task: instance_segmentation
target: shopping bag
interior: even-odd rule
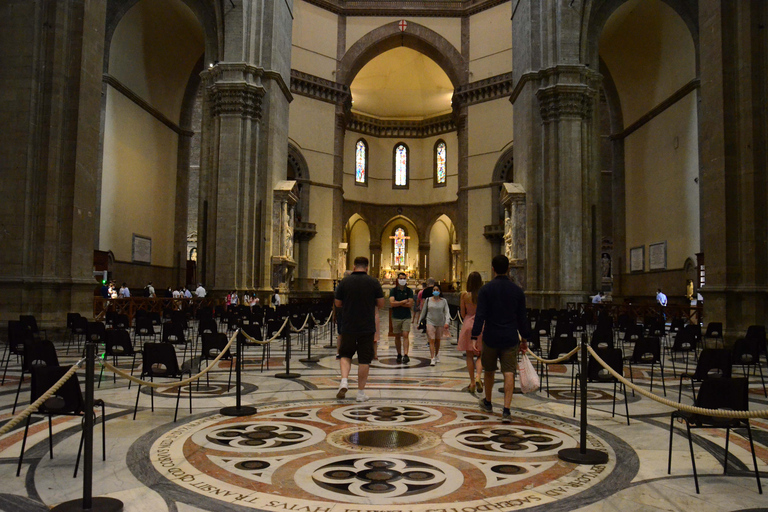
[[[523,393],[527,393],[534,392],[539,389],[540,385],[539,377],[534,368],[527,355],[523,354],[520,359],[518,365],[518,372],[520,379],[520,386]]]

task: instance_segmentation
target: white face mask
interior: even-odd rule
[[[407,279],[398,279],[398,284],[401,286],[405,286],[407,281],[405,280]]]

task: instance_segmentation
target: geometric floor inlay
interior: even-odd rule
[[[560,511],[582,505],[627,486],[636,471],[636,454],[622,442],[606,432],[591,428],[587,438],[589,447],[607,452],[610,460],[605,465],[579,466],[558,460],[559,449],[578,447],[579,427],[570,420],[513,409],[513,423],[501,424],[497,415],[488,415],[470,406],[450,402],[389,399],[361,404],[331,400],[312,400],[264,406],[253,416],[235,418],[215,415],[192,419],[186,424],[151,432],[136,442],[137,455],[148,457],[155,471],[151,479],[146,471],[133,471],[141,479],[160,482],[177,500],[216,510],[216,501],[253,509],[274,510],[341,511],[385,510],[382,506],[404,511],[468,511],[532,508],[556,501]],[[617,452],[625,459],[617,470]]]

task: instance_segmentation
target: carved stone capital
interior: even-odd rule
[[[596,90],[585,84],[555,84],[538,90],[536,95],[540,103],[540,109],[542,120],[546,123],[563,119],[585,119],[591,116]]]
[[[261,118],[262,108],[262,98],[265,93],[264,88],[243,82],[217,82],[207,88],[207,93],[211,110],[213,116],[238,116],[257,120]]]
[[[483,235],[489,242],[504,242],[504,233],[505,229],[504,225],[498,224],[484,226],[484,230]]]

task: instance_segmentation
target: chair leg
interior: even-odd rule
[[[189,402],[189,411],[191,415],[192,413],[192,396],[191,385],[188,386]],[[191,376],[191,371],[190,373],[190,378]]]
[[[31,415],[26,418],[25,429],[19,459],[16,476],[20,476],[21,467],[22,465],[24,452],[27,438],[29,425],[30,425]]]
[[[101,416],[102,424],[102,460],[106,462],[106,435],[105,428],[106,422],[105,409],[105,405],[102,401],[101,407],[102,411],[102,418]]]
[[[5,364],[4,371],[2,379],[2,382],[0,382],[0,385],[4,385],[4,383],[6,376],[8,367],[10,362],[11,352],[10,348],[8,348],[7,351],[7,357],[5,360]]]
[[[133,420],[137,419],[136,418],[137,409],[139,401],[140,394],[141,388],[141,384],[138,384],[138,389],[137,394],[135,407],[134,411]]]
[[[12,414],[15,414],[16,406],[17,406],[18,398],[19,397],[22,384],[24,377],[24,371],[22,370],[17,389],[17,391],[12,411]]]
[[[613,385],[614,383],[613,390],[613,396],[612,413],[612,417],[615,417],[616,396],[617,386],[617,381],[614,380]]]
[[[76,459],[76,463],[74,471],[73,478],[76,478],[77,476],[82,450],[84,442],[84,429],[81,434],[78,451]]]
[[[766,387],[761,365],[760,364],[759,358],[758,357],[757,364],[758,368],[759,368],[761,380],[763,387],[764,391],[764,395],[768,398],[768,391],[766,391]]]
[[[52,429],[52,415],[48,414],[49,439],[49,450],[50,458],[52,461],[53,457],[53,450]]]
[[[181,386],[178,386],[177,393],[177,399],[176,403],[174,419],[174,423],[177,421],[178,411],[179,402],[180,398]]]
[[[663,391],[663,393],[665,397],[667,396],[665,384],[663,363],[660,359],[659,363],[660,367],[660,375],[662,383]]]
[[[687,433],[688,437],[690,453],[694,476],[696,492],[698,494],[700,493],[696,467],[695,462],[690,425],[687,421],[686,423]]]
[[[625,406],[627,422],[628,426],[630,425],[630,420],[628,408],[628,397],[625,384],[623,383],[622,382],[623,393],[624,391],[625,402]]]
[[[726,475],[727,473],[727,467],[729,451],[729,445],[730,427],[727,427],[726,430],[725,454],[724,457],[724,469],[723,474]]]
[[[757,466],[756,458],[751,430],[751,428],[748,421],[746,426],[750,443],[750,446],[752,454],[753,463],[755,470],[755,474],[758,486],[759,494],[763,494],[762,489],[759,472]]]

